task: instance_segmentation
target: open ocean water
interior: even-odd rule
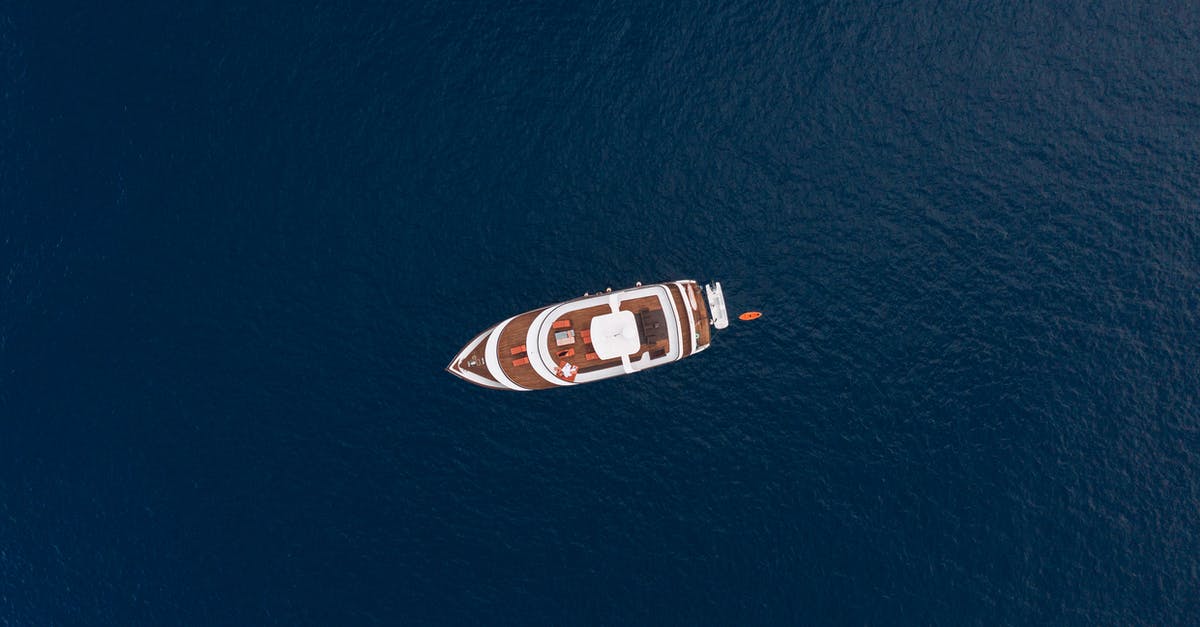
[[[395,3],[40,3],[16,0],[0,7],[0,625],[315,624],[911,624],[1194,625],[1200,622],[1200,7],[1196,2],[803,2]],[[510,315],[605,287],[679,278],[723,281],[732,313],[757,308],[765,317],[718,333],[708,353],[637,376],[525,395],[477,389],[442,370],[477,332]]]

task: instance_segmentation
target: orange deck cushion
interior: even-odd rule
[[[515,355],[526,352],[526,345],[521,345],[511,349],[511,355]]]
[[[563,328],[568,328],[572,325],[570,320],[561,320],[553,323],[552,328],[558,329]]]
[[[594,360],[598,359],[598,355],[596,353],[592,352],[593,353],[587,353],[585,357],[586,357],[586,360]]]
[[[581,335],[584,342],[586,343],[590,343],[590,330],[586,329],[581,331]]]
[[[530,358],[527,357],[513,360],[512,365],[515,366],[519,366],[523,365],[528,364]]]

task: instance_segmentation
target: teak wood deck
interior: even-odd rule
[[[537,346],[526,346],[530,324],[547,309],[563,305],[559,303],[518,315],[504,326],[498,337],[495,354],[488,355],[487,339],[494,331],[495,327],[481,334],[484,339],[456,364],[463,370],[500,385],[488,369],[488,359],[493,360],[508,379],[524,389],[542,389],[557,387],[556,383],[544,379],[529,361],[540,358]],[[542,364],[549,370],[554,370],[563,362],[574,365],[582,374],[621,366],[621,358],[599,359],[591,342],[584,337],[589,333],[592,318],[612,312],[611,306],[607,302],[586,308],[566,312],[554,320],[545,320],[544,325],[548,332],[538,339],[552,360]],[[693,354],[693,332],[697,351],[708,346],[711,339],[706,300],[695,282],[657,284],[667,290],[674,308],[681,338],[671,334],[653,343],[642,343],[629,359],[636,361],[645,353],[650,353],[652,359],[668,354],[673,342],[683,339],[678,351],[679,360]],[[619,309],[636,314],[646,311],[663,311],[659,295],[649,295],[620,302]],[[574,332],[573,343],[560,346],[555,341],[555,331],[570,330]]]
[[[522,358],[535,359],[527,351],[514,355],[512,349],[526,344],[526,339],[529,328],[533,321],[545,308],[523,313],[511,321],[501,332],[497,347],[497,351],[501,369],[506,376],[519,386],[531,389],[547,388],[555,385],[545,380],[534,371],[533,367],[527,363],[517,365],[513,363]]]
[[[458,366],[464,370],[488,380],[498,383],[488,370],[486,351],[487,342],[483,341],[476,346],[469,355],[458,362]],[[490,328],[480,335],[487,335],[491,333],[492,328]]]
[[[547,352],[556,358],[554,363],[546,364],[551,369],[565,362],[577,367],[580,372],[589,372],[621,365],[621,358],[601,359],[595,357],[589,360],[586,356],[595,352],[591,343],[584,341],[584,331],[590,331],[590,322],[594,317],[612,312],[608,303],[567,312],[550,322],[550,331],[542,340]],[[538,358],[529,354],[528,350],[518,355],[511,354],[514,348],[525,345],[530,324],[545,309],[539,309],[521,315],[511,321],[501,332],[497,347],[501,370],[516,384],[531,389],[554,387],[554,383],[546,381],[527,363],[519,363],[521,358]],[[618,308],[635,313],[645,310],[663,310],[658,296],[653,295],[622,301]],[[653,355],[665,354],[669,349],[671,338],[665,338],[653,344],[642,344],[635,355],[649,351]],[[557,346],[553,332],[568,329],[574,331],[574,342],[569,345]],[[552,324],[568,321],[571,326],[557,329]],[[689,341],[683,354],[691,351]],[[687,319],[678,320],[687,328]],[[681,306],[676,295],[676,309]],[[573,354],[557,356],[573,350]],[[685,307],[681,312],[691,311]]]
[[[698,288],[697,283],[688,283],[687,288],[692,300],[696,301],[696,308],[693,312],[693,319],[694,327],[699,336],[696,341],[697,349],[709,345],[711,337],[710,334],[709,316],[705,299]],[[680,311],[691,311],[690,306]]]
[[[592,343],[583,341],[583,331],[590,331],[590,322],[595,316],[611,313],[611,307],[605,304],[570,312],[557,318],[555,322],[567,320],[571,323],[569,328],[575,330],[575,343],[571,346],[558,347],[554,341],[554,336],[551,332],[546,339],[547,348],[552,356],[569,348],[574,348],[574,355],[559,359],[579,368],[579,372],[589,372],[622,364],[620,358],[588,360],[586,355],[595,352]],[[661,304],[657,296],[648,296],[620,302],[619,309],[636,313],[645,310],[662,310]],[[665,352],[669,346],[669,339],[665,339],[653,344],[642,344],[635,354],[640,354],[646,351],[654,352],[661,349]]]

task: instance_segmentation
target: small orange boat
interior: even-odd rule
[[[753,311],[749,311],[739,315],[739,320],[746,321],[754,320],[762,316],[761,312]]]

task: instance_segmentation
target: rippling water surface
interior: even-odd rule
[[[19,2],[0,12],[0,624],[192,624],[766,624],[1194,624],[1200,614],[1200,402],[1200,217],[1200,9],[1188,2],[1133,6],[1114,2],[1033,4],[605,2],[576,10],[530,3],[435,3],[351,8],[315,3],[194,8],[185,3],[57,8]],[[531,395],[475,389],[441,371],[459,346],[503,317],[599,288],[678,278],[721,279],[732,311],[763,310],[764,318],[722,331],[704,355],[633,377]]]

